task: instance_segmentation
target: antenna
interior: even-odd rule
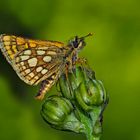
[[[79,39],[83,39],[81,40],[85,39],[85,38],[93,35],[93,33],[88,33],[88,34],[84,36],[79,38]]]

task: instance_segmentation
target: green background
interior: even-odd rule
[[[0,0],[0,33],[5,33],[38,39],[47,39],[65,42],[75,35],[83,36],[90,32],[94,33],[93,37],[86,39],[87,45],[80,54],[80,56],[87,58],[89,64],[96,72],[96,78],[102,80],[110,96],[110,101],[104,113],[103,130],[104,128],[102,139],[105,140],[140,140],[140,80],[140,7],[139,9],[140,1],[138,0],[82,0],[24,0],[20,1],[16,0]],[[40,87],[32,87],[27,85],[22,81],[18,77],[11,67],[0,53],[0,140],[59,140],[72,139],[74,140],[79,139],[83,140],[86,139],[84,135],[68,132],[58,131],[51,128],[43,120],[40,115],[41,102],[34,100],[34,96]]]

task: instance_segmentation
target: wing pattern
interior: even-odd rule
[[[12,66],[20,78],[25,82],[30,85],[36,85],[40,82],[46,79],[52,75],[54,74],[52,73],[58,72],[59,74],[60,69],[64,66],[62,66],[63,61],[62,58],[64,55],[63,49],[64,45],[63,43],[55,41],[48,41],[34,40],[26,39],[21,37],[17,37],[13,35],[6,35],[4,34],[0,36],[0,48],[7,60]]]

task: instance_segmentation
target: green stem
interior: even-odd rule
[[[94,134],[94,131],[93,131],[97,121],[99,118],[100,112],[101,112],[100,108],[97,108],[91,112],[91,120],[88,115],[84,114],[81,110],[78,109],[78,113],[80,117],[81,121],[84,125],[85,129],[85,132],[84,132],[87,138],[87,140],[100,140],[100,135],[98,135]],[[97,128],[99,126],[96,126],[96,130]]]
[[[100,107],[94,107],[92,111],[91,110],[90,114],[92,121],[92,126],[95,126],[95,124],[99,118],[100,115],[102,110],[102,107],[98,106]]]

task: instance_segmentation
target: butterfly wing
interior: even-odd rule
[[[25,39],[21,37],[12,36],[6,35],[1,35],[0,40],[0,48],[8,61],[12,66],[20,78],[25,82],[30,85],[36,85],[40,82],[46,79],[51,77],[54,73],[58,72],[58,74],[56,75],[60,75],[60,72],[63,67],[64,67],[63,60],[64,53],[62,48],[64,47],[64,44],[60,42],[54,41],[45,41],[35,40]],[[55,76],[54,80],[58,78],[58,77],[59,76]]]
[[[54,41],[49,41],[35,40],[27,39],[20,37],[15,36],[13,35],[9,35],[3,34],[1,35],[0,36],[0,48],[6,58],[11,65],[12,65],[11,61],[13,60],[16,54],[24,50],[30,48],[28,49],[32,48],[47,47],[56,46],[58,48],[63,48],[64,44],[60,42]]]
[[[55,73],[60,71],[62,66],[64,65],[63,63],[63,59],[62,54],[64,53],[56,53],[57,48],[55,48],[55,51],[53,51],[54,47],[51,47],[49,50],[44,48],[43,49],[39,48],[39,49],[37,48],[27,49],[21,52],[15,56],[15,58],[12,63],[14,64],[14,68],[17,73],[21,79],[25,81],[28,84],[32,85],[36,85],[40,82],[46,79]]]

